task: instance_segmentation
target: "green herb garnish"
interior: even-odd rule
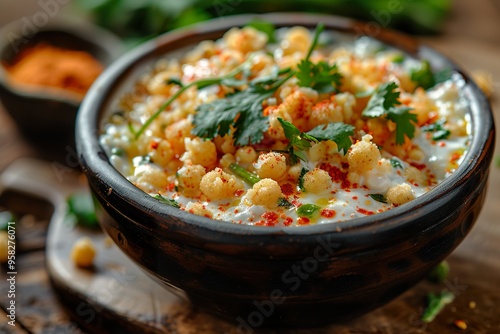
[[[314,204],[304,204],[297,208],[297,215],[300,217],[305,217],[312,218],[318,214],[321,207],[318,206]]]
[[[287,209],[291,208],[292,207],[293,207],[292,203],[290,203],[287,199],[283,198],[279,198],[278,201],[278,205],[279,207],[283,207]]]
[[[301,192],[306,192],[306,190],[304,186],[304,176],[309,170],[303,167],[301,170],[298,180],[298,186]]]
[[[446,139],[450,136],[451,132],[444,127],[445,120],[441,119],[434,123],[427,125],[421,127],[422,131],[429,132],[433,132],[432,138],[434,141]]]
[[[411,80],[415,82],[419,86],[427,90],[432,87],[436,84],[432,70],[429,61],[423,60],[420,65],[419,68],[411,70],[410,75]]]
[[[122,148],[114,147],[113,149],[112,147],[111,154],[114,155],[119,156],[123,156],[124,152],[125,153],[123,149]]]
[[[431,271],[427,276],[428,280],[434,283],[443,283],[445,280],[448,274],[450,269],[449,265],[446,260],[441,262],[441,263],[434,267]]]
[[[380,194],[369,194],[370,197],[374,200],[378,202],[386,204],[387,203],[387,199],[384,195]]]
[[[398,159],[393,157],[393,158],[390,159],[390,162],[393,168],[397,169],[400,168],[398,169],[403,169],[403,167],[402,162]]]
[[[296,76],[298,80],[298,85],[302,87],[309,87],[321,93],[329,93],[336,92],[340,86],[342,76],[339,72],[336,64],[331,65],[324,61],[320,61],[317,63],[312,63],[309,59],[318,42],[320,34],[324,29],[324,24],[320,23],[316,28],[313,41],[305,59],[302,60],[297,66],[297,71]]]
[[[337,144],[339,152],[347,153],[348,150],[352,144],[350,137],[354,134],[354,127],[351,125],[345,124],[341,122],[322,125],[320,125],[307,132],[302,132],[291,123],[280,118],[277,118],[284,130],[285,136],[290,141],[284,151],[289,154],[290,159],[293,165],[300,160],[306,161],[306,156],[304,152],[312,147],[312,143],[331,140]]]
[[[172,84],[177,85],[181,87],[183,87],[184,86],[182,82],[181,83],[180,79],[176,78],[170,78],[164,82],[168,85]]]
[[[393,82],[389,82],[380,85],[370,99],[365,109],[363,110],[362,115],[366,117],[383,117],[396,123],[396,144],[400,145],[404,143],[406,135],[410,139],[414,137],[415,127],[414,123],[417,123],[417,115],[410,112],[411,108],[404,106],[398,106],[402,103],[398,100],[401,93],[397,92],[398,85]]]
[[[213,139],[217,136],[223,136],[230,133],[232,127],[234,130],[233,136],[235,145],[242,146],[258,143],[262,140],[269,126],[268,118],[262,115],[262,102],[266,99],[272,96],[275,91],[286,81],[293,75],[290,73],[283,78],[271,79],[265,82],[250,82],[248,88],[209,103],[200,105],[193,119],[194,128],[192,132],[196,136],[209,139]]]
[[[234,163],[229,166],[230,169],[234,174],[242,179],[248,184],[252,186],[261,180],[258,176],[250,172],[243,167],[237,164]]]
[[[87,227],[94,228],[98,227],[98,222],[96,217],[94,204],[91,195],[86,193],[76,193],[71,195],[67,198],[67,202],[68,210],[67,214],[74,217],[77,224]]]
[[[176,208],[180,208],[180,205],[175,200],[171,199],[165,197],[160,194],[156,194],[158,195],[152,196],[156,199],[162,203],[163,203]]]
[[[395,58],[392,58],[392,62],[396,64],[400,64],[404,62],[405,60],[405,56],[402,54],[398,54],[393,57]]]
[[[435,85],[439,84],[446,81],[450,80],[453,74],[453,69],[451,68],[444,68],[434,73],[434,79]]]
[[[435,318],[445,306],[450,303],[454,300],[454,294],[449,291],[445,290],[438,295],[431,293],[428,294],[428,302],[427,307],[422,315],[422,321],[427,323],[432,322]]]
[[[255,19],[246,24],[246,26],[251,27],[266,34],[268,37],[268,42],[270,43],[274,43],[276,42],[275,31],[276,29],[274,25],[270,22],[263,20],[257,19]]]
[[[167,100],[164,104],[160,106],[154,114],[146,121],[138,131],[130,131],[135,135],[135,139],[139,138],[143,133],[160,114],[167,108],[183,93],[187,90],[192,87],[196,87],[200,89],[216,84],[220,84],[222,81],[232,79],[242,72],[246,69],[251,58],[250,58],[238,66],[233,70],[227,74],[219,77],[211,78],[205,78],[191,82],[191,83],[184,85],[177,79],[169,79],[168,83],[174,84],[178,84],[181,88]]]

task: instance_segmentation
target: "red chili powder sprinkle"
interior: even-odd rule
[[[168,191],[173,191],[175,188],[175,184],[176,183],[172,182],[168,184],[166,188]]]
[[[261,217],[265,219],[268,222],[273,222],[275,224],[277,221],[279,217],[279,216],[276,212],[268,211],[261,215]]]
[[[151,143],[151,148],[153,149],[157,149],[159,145],[159,142],[153,141]]]
[[[306,217],[300,217],[297,219],[297,223],[300,225],[306,225],[310,223],[310,220]]]
[[[370,211],[363,208],[357,208],[357,211],[362,214],[368,215],[372,215],[375,213],[372,211]]]
[[[455,162],[460,159],[461,155],[460,153],[454,153],[452,156],[450,161],[453,162]]]
[[[341,169],[328,163],[323,163],[318,167],[321,169],[327,171],[327,172],[330,176],[332,180],[333,181],[341,184],[341,189],[346,189],[351,187],[351,184],[347,178],[348,173],[346,172],[342,172]]]
[[[336,211],[335,210],[327,209],[323,209],[321,212],[321,216],[325,217],[326,218],[331,218],[335,216],[336,215]]]
[[[285,227],[286,226],[290,226],[293,222],[293,218],[289,217],[286,217],[286,218],[283,223]]]
[[[446,145],[446,143],[444,142],[439,142],[438,146],[443,147],[447,146]]]
[[[294,186],[292,184],[288,183],[285,183],[280,186],[281,188],[282,193],[286,196],[292,195],[294,192]]]
[[[352,199],[354,200],[358,200],[358,196],[353,196]]]
[[[416,162],[410,162],[410,165],[416,168],[421,171],[422,170],[424,170],[427,166],[424,164],[414,163]]]
[[[245,191],[243,189],[239,189],[237,190],[236,190],[234,194],[236,197],[240,197]]]

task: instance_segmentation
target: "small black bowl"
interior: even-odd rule
[[[100,204],[98,212],[102,226],[121,249],[147,272],[168,288],[187,298],[206,311],[223,316],[239,324],[242,333],[251,333],[253,328],[266,325],[279,326],[315,326],[359,315],[386,303],[417,283],[458,245],[471,229],[483,205],[495,138],[492,113],[486,98],[472,81],[464,74],[465,85],[463,91],[469,103],[473,139],[464,161],[454,173],[429,192],[408,203],[382,213],[339,223],[283,228],[248,226],[213,220],[163,205],[136,187],[112,167],[98,140],[100,124],[116,99],[131,87],[138,76],[158,57],[194,45],[203,40],[220,38],[230,27],[243,25],[256,16],[239,16],[212,21],[164,35],[139,47],[116,62],[99,78],[83,102],[77,122],[77,145],[80,161],[93,193]],[[349,20],[330,16],[299,14],[270,14],[258,16],[280,27],[300,25],[313,29],[318,22],[324,22],[327,30],[342,32],[355,36],[364,31],[370,31],[366,25]],[[435,69],[449,66],[460,72],[458,68],[443,56],[413,39],[390,31],[383,30],[375,37],[416,57],[428,59]]]
[[[49,149],[64,149],[64,145],[74,143],[74,134],[76,115],[82,99],[77,95],[61,89],[28,86],[12,82],[4,66],[0,66],[0,100],[6,110],[14,120],[25,137],[36,145]],[[111,34],[89,23],[72,19],[60,19],[53,21],[42,27],[38,27],[24,20],[15,21],[0,29],[0,63],[11,65],[19,53],[42,42],[61,48],[88,52],[104,66],[108,65],[124,51],[121,41]]]

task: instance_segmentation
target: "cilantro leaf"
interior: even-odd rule
[[[289,142],[288,147],[284,150],[288,153],[293,164],[297,163],[299,159],[305,161],[306,161],[306,157],[303,151],[308,150],[312,146],[311,142],[316,143],[322,141],[332,140],[337,144],[339,152],[342,151],[346,153],[352,143],[350,137],[354,132],[354,127],[341,122],[335,123],[330,123],[318,126],[307,132],[300,132],[300,130],[291,123],[281,118],[277,118],[284,130],[285,135]]]
[[[317,25],[315,30],[313,40],[310,46],[306,57],[298,64],[297,69],[296,76],[298,80],[298,85],[302,87],[308,87],[316,90],[320,93],[329,93],[336,92],[341,83],[340,81],[342,77],[338,70],[336,64],[331,65],[324,61],[320,61],[316,64],[311,62],[309,59],[313,51],[318,44],[320,35],[325,27],[323,23]]]
[[[414,123],[417,123],[417,115],[409,112],[413,109],[406,106],[398,106],[402,103],[398,100],[400,95],[399,91],[397,91],[398,85],[393,82],[389,82],[380,85],[370,99],[365,109],[363,110],[362,115],[366,117],[383,117],[396,123],[396,144],[400,145],[404,143],[406,135],[410,139],[414,137],[415,127]]]
[[[389,82],[380,85],[375,91],[368,103],[366,108],[363,110],[362,115],[368,117],[379,117],[383,115],[391,108],[401,104],[398,99],[399,99],[400,93],[396,90],[399,86],[394,82]]]
[[[243,146],[258,143],[264,138],[264,132],[269,128],[269,123],[268,118],[263,116],[262,111],[262,102],[274,93],[275,89],[267,89],[263,84],[254,84],[250,83],[248,89],[234,93],[222,99],[217,99],[212,102],[200,105],[197,109],[193,119],[194,128],[192,132],[196,136],[204,138],[213,139],[218,135],[223,136],[230,133],[232,125],[235,129],[233,136],[236,145]]]
[[[411,80],[415,82],[419,86],[427,90],[432,87],[436,84],[434,76],[429,61],[423,60],[421,63],[419,68],[411,70],[410,75]]]
[[[383,204],[387,203],[387,200],[384,195],[380,194],[369,194],[370,197],[374,200],[378,202],[385,203]]]
[[[435,85],[439,84],[446,81],[450,80],[453,74],[453,69],[449,67],[447,67],[440,70],[439,70],[433,74]]]
[[[412,108],[406,107],[401,107],[397,108],[391,108],[388,112],[386,118],[396,123],[396,144],[400,145],[405,142],[405,136],[411,139],[414,135],[415,129],[415,125],[413,124],[417,122],[417,115],[413,113],[409,113]]]
[[[291,203],[285,198],[282,197],[278,199],[278,205],[279,207],[283,207],[287,209],[291,208],[292,207],[293,207],[292,203]]]
[[[301,170],[298,180],[298,186],[300,190],[300,191],[305,192],[306,190],[304,186],[304,175],[309,171],[308,169],[303,167]]]
[[[403,169],[403,166],[401,162],[398,158],[393,157],[393,158],[390,159],[390,162],[393,168],[398,169],[396,168]]]
[[[255,19],[246,24],[246,26],[251,27],[266,34],[268,37],[268,42],[271,43],[275,43],[276,41],[275,31],[276,29],[274,25],[270,22],[263,20],[259,19]]]
[[[329,123],[325,126],[326,125],[320,125],[305,133],[309,137],[315,138],[315,141],[324,141],[329,140],[333,141],[337,144],[339,152],[342,151],[346,154],[352,143],[350,138],[354,133],[354,126],[342,123],[341,121],[336,123]]]
[[[320,61],[315,64],[305,59],[304,59],[298,64],[296,76],[298,80],[298,85],[302,87],[309,87],[317,91],[322,94],[325,93],[330,93],[338,91],[338,86],[340,88],[342,76],[339,72],[336,64],[331,65],[324,61]]]
[[[433,134],[432,139],[435,141],[439,140],[446,139],[450,136],[451,132],[447,129],[444,126],[445,121],[446,120],[442,119],[434,123],[427,125],[421,127],[421,130],[425,132],[433,132]]]
[[[282,119],[283,118],[277,118],[283,128],[286,138],[290,141],[289,146],[294,147],[300,150],[305,150],[310,148],[311,146],[310,140],[304,137],[302,132],[296,127],[291,123]]]

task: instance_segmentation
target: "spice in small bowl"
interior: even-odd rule
[[[6,68],[11,79],[18,84],[25,85],[63,89],[71,92],[77,94],[79,98],[82,98],[95,80],[103,70],[103,65],[88,52],[75,50],[65,49],[45,43],[39,43],[32,47],[22,50],[14,60],[12,65],[7,65]]]

